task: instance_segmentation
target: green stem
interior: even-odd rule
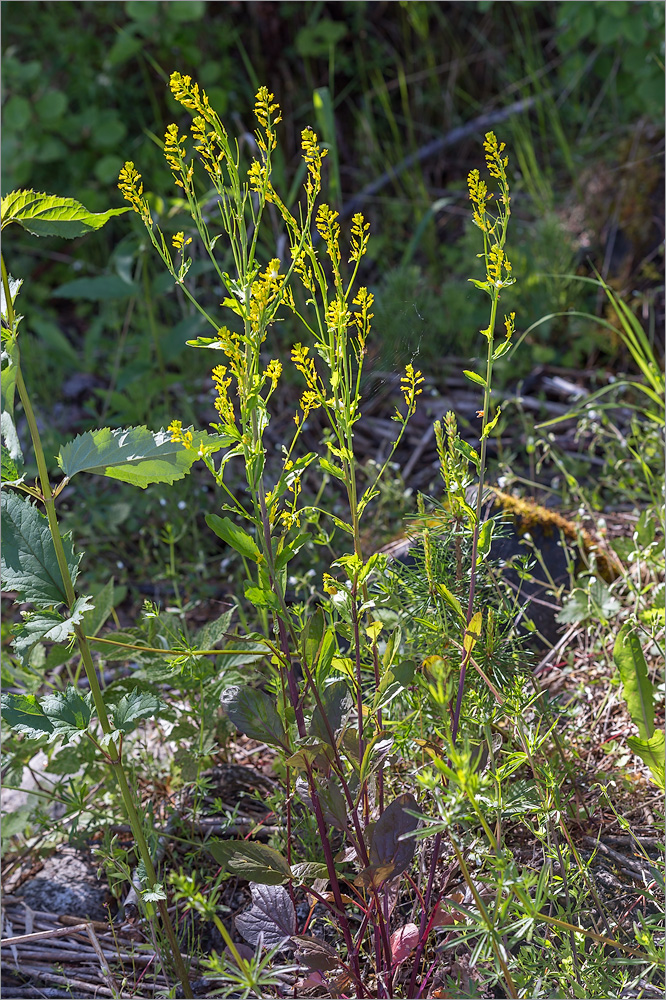
[[[17,350],[17,366],[16,384],[28,425],[34,449],[41,489],[50,531],[66,597],[67,606],[70,610],[77,600],[68,565],[58,521],[44,453],[34,412],[24,381],[20,365],[20,356]],[[111,739],[108,746],[107,760],[117,782],[139,854],[146,870],[148,882],[151,887],[157,883],[157,877],[148,846],[133,799],[118,747]],[[99,681],[86,636],[81,626],[76,624],[74,630],[99,722],[104,733],[109,734],[112,730]],[[175,967],[185,995],[188,999],[193,996],[187,972],[164,899],[158,905],[172,954]],[[6,274],[3,264],[3,283]]]

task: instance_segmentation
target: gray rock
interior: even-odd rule
[[[97,878],[97,867],[85,853],[70,846],[64,846],[48,859],[39,873],[22,885],[18,894],[31,909],[103,921],[107,919],[108,913],[105,903],[110,899],[106,883]]]

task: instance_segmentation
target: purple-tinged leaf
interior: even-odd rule
[[[264,947],[268,948],[279,945],[294,934],[297,928],[295,908],[288,893],[282,886],[251,884],[252,906],[236,918],[236,926],[240,934],[252,945],[257,945],[261,939]]]

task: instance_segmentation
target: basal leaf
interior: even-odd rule
[[[167,431],[152,432],[143,425],[126,429],[116,429],[104,428],[84,433],[62,447],[57,460],[64,474],[70,479],[80,471],[107,476],[143,488],[153,483],[161,482],[170,484],[186,475],[197,458],[199,449],[203,446],[210,452],[226,446],[230,439],[205,432],[193,431],[193,449],[187,449],[180,443],[171,441],[171,434]]]
[[[649,740],[654,732],[654,696],[652,684],[649,677],[639,635],[631,623],[627,622],[621,628],[614,645],[613,655],[622,680],[624,696],[633,722],[638,727],[641,740]]]
[[[134,730],[141,719],[153,718],[157,716],[162,706],[161,700],[155,695],[147,691],[143,691],[135,689],[122,696],[117,705],[111,706],[111,711],[114,727],[125,735]]]
[[[292,872],[286,860],[280,853],[266,845],[253,841],[233,840],[209,841],[207,847],[217,862],[227,870],[250,881],[268,885],[279,885],[292,877]]]
[[[251,945],[255,946],[261,941],[264,947],[268,948],[280,945],[284,941],[289,939],[296,931],[296,915],[293,903],[287,891],[281,886],[251,885],[252,906],[236,918],[236,928]]]
[[[10,693],[3,693],[1,700],[1,713],[3,721],[18,732],[31,739],[36,739],[46,735],[52,736],[54,727],[51,722],[46,716],[41,706],[34,695],[18,695]]]
[[[663,730],[655,730],[650,739],[643,739],[628,737],[627,742],[629,746],[643,761],[650,769],[653,780],[663,791],[666,785],[666,738]]]
[[[49,608],[66,602],[66,596],[47,520],[28,498],[3,490],[0,496],[3,536],[1,567],[2,583],[5,589],[18,591],[20,600],[34,604],[37,609]],[[63,538],[66,558],[72,582],[76,579],[80,557],[74,555],[70,537],[66,534]]]
[[[417,945],[420,938],[420,933],[417,925],[411,922],[405,924],[392,933],[390,941],[392,962],[397,965],[406,960]]]
[[[75,238],[100,228],[112,217],[130,211],[129,207],[111,209],[102,213],[91,213],[79,202],[69,198],[26,190],[13,191],[2,199],[1,211],[2,217],[2,228],[15,221],[32,234],[38,236],[57,236],[68,239]]]
[[[297,947],[297,954],[299,961],[309,969],[321,972],[329,972],[339,967],[341,963],[336,951],[322,939],[307,935],[294,935],[293,940]]]
[[[271,699],[262,691],[246,687],[231,686],[222,693],[221,702],[231,723],[241,732],[251,738],[273,745],[281,746],[286,749],[286,737],[284,727]]]

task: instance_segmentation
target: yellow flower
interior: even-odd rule
[[[118,186],[123,196],[130,204],[135,212],[140,215],[145,225],[152,228],[153,222],[146,198],[143,194],[143,187],[141,176],[136,170],[133,161],[127,161],[119,173],[119,181]]]

